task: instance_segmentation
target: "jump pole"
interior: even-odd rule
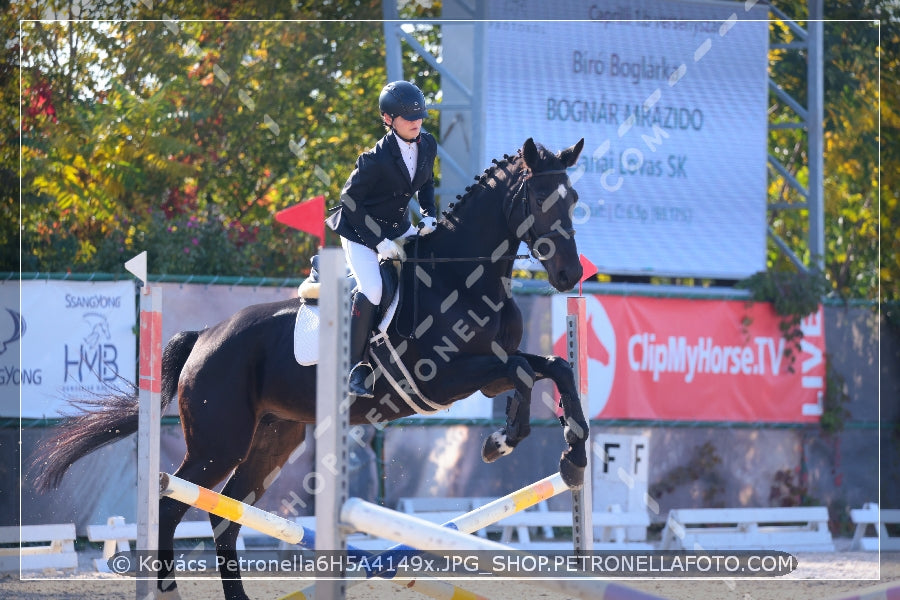
[[[535,505],[540,502],[565,492],[569,489],[563,481],[559,472],[500,498],[444,523],[442,527],[470,534]],[[466,599],[479,597],[447,583],[440,582],[431,578],[404,579],[407,587],[436,598]],[[312,584],[300,591],[284,596],[279,600],[305,600],[311,598],[316,584]],[[418,549],[406,544],[397,544],[374,556],[384,557],[396,552],[410,552]],[[378,577],[392,577],[394,573],[389,573],[387,569],[367,571],[367,578]],[[349,581],[349,588],[365,580],[353,579]],[[447,592],[452,588],[455,596]]]
[[[489,514],[498,515],[495,507],[508,502],[514,497],[520,500],[529,496],[539,502],[541,496],[533,495],[535,486],[548,490],[567,489],[560,479],[558,488],[555,481],[557,474],[473,511],[451,521],[444,527],[407,515],[368,503],[357,498],[350,499],[342,511],[342,518],[361,519],[363,523],[348,522],[361,531],[378,528],[379,532],[389,527],[395,531],[389,535],[368,531],[380,537],[419,544],[432,549],[449,549],[511,551],[509,547],[454,530],[449,525],[455,522],[461,527],[474,527],[473,531],[491,523]],[[164,472],[160,477],[160,493],[166,496],[251,528],[286,542],[308,548],[315,544],[315,532],[293,521],[225,496]],[[534,583],[558,592],[570,593],[579,598],[590,598],[594,600],[660,600],[653,596],[610,583],[574,580],[570,582],[564,581],[558,585],[553,581],[543,583],[539,580]],[[301,591],[284,597],[293,599],[310,598]],[[423,592],[426,584],[421,577],[416,583]],[[473,595],[464,595],[457,590],[457,598],[478,598]],[[410,531],[415,531],[413,540],[406,534]],[[375,523],[370,527],[364,525],[371,520]],[[350,551],[366,552],[349,547]],[[501,511],[504,517],[512,514]],[[551,482],[553,487],[542,484]]]
[[[145,250],[124,264],[125,268],[137,277],[139,287],[139,394],[137,456],[136,546],[139,551],[155,553],[158,549],[159,505],[159,492],[156,483],[159,477],[160,449],[162,330],[162,290],[157,286],[149,286],[147,279],[147,254]],[[136,581],[136,600],[142,600],[154,597],[155,578],[139,577]]]
[[[285,542],[307,549],[314,549],[316,545],[316,536],[314,531],[295,522],[223,495],[170,474],[162,473],[160,477],[160,494],[248,527]],[[454,598],[454,600],[486,600],[443,581],[420,579],[411,581],[405,585],[434,598]],[[282,600],[311,600],[316,597],[316,589],[324,589],[324,581],[315,589],[310,588],[284,596]],[[348,546],[349,553],[358,556],[372,556],[368,551]],[[379,574],[373,571],[368,571],[365,579],[349,580],[349,583],[360,583]]]
[[[312,549],[315,545],[316,532],[290,520],[226,496],[168,473],[160,473],[160,494],[250,528],[290,544]],[[446,522],[442,527],[464,533],[472,533],[549,498],[569,490],[560,475],[557,473]],[[411,546],[399,544],[384,551],[382,555],[390,552],[417,550]],[[370,554],[362,550],[348,546],[350,552]],[[372,571],[366,575],[370,577],[378,576],[380,572]]]
[[[290,544],[311,548],[316,533],[295,522],[231,498],[168,473],[161,473],[159,477],[159,490],[160,494],[260,532]]]
[[[376,505],[358,498],[350,498],[345,504],[341,513],[342,521],[357,531],[422,548],[445,551],[490,551],[508,555],[515,554],[524,557],[530,556],[527,552],[515,550],[507,546],[446,528],[415,517]],[[571,576],[570,578],[552,579],[534,578],[533,584],[553,592],[565,594],[584,600],[659,600],[659,598],[624,586],[583,577]]]

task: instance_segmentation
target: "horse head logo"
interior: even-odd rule
[[[82,339],[88,348],[93,349],[102,341],[111,339],[111,334],[107,318],[103,314],[93,312],[89,313],[85,313],[83,317],[89,328],[89,333]]]
[[[615,330],[601,302],[595,296],[587,296],[586,312],[587,322],[585,327],[589,386],[589,418],[596,418],[604,410],[613,387],[616,364],[616,339]],[[554,353],[565,358],[567,351],[567,343],[564,327],[560,324],[557,329],[561,334],[554,343]],[[564,310],[555,318],[564,319]]]
[[[597,334],[593,323],[594,315],[593,313],[587,316],[587,350],[589,359],[595,360],[604,366],[608,366],[610,362],[610,355],[609,351],[604,343]]]
[[[15,343],[24,335],[26,327],[25,321],[19,312],[9,308],[5,309],[10,316],[12,321],[12,326],[8,334],[4,334],[3,330],[8,328],[0,329],[0,337],[6,337],[0,343],[0,355],[4,354],[9,345]]]

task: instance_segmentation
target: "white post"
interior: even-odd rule
[[[323,248],[320,253],[321,283],[319,302],[319,361],[317,367],[315,450],[317,485],[315,502],[316,532],[316,550],[346,552],[346,537],[340,525],[341,510],[348,497],[347,465],[348,461],[349,402],[347,380],[349,369],[349,300],[347,292],[348,284],[343,250],[339,248]],[[343,572],[334,574],[339,578],[321,581],[316,588],[316,600],[342,600],[346,594],[346,583]]]
[[[155,553],[158,548],[160,437],[162,334],[162,289],[150,286],[144,280],[140,295],[139,372],[139,401],[137,463],[136,549],[141,553]],[[154,598],[155,578],[139,577],[136,582],[136,599]],[[146,279],[145,261],[142,279]]]
[[[588,422],[590,418],[589,411],[587,362],[586,334],[586,299],[582,296],[567,298],[567,336],[568,360],[574,370],[575,379],[583,411]],[[575,554],[586,554],[593,549],[593,528],[592,513],[593,509],[592,480],[591,441],[589,436],[587,442],[587,463],[585,469],[583,488],[572,492],[573,540]]]

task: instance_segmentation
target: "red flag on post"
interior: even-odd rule
[[[320,247],[325,246],[325,197],[320,195],[278,212],[275,216],[276,221],[288,226],[318,237]]]
[[[591,277],[598,272],[598,268],[587,258],[582,253],[578,258],[583,269],[583,273],[579,283],[579,295],[582,295],[582,285],[585,280]]]

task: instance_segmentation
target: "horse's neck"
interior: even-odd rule
[[[471,263],[464,262],[450,263],[451,269],[467,279],[466,287],[470,286],[469,275],[477,270],[483,274],[481,284],[495,287],[501,291],[506,284],[501,279],[511,277],[513,258],[518,249],[519,241],[511,231],[507,219],[506,208],[511,196],[516,192],[508,187],[518,180],[515,173],[508,173],[492,187],[486,187],[472,194],[456,206],[448,218],[452,226],[441,234],[438,251],[440,256],[453,257],[477,257],[483,260]]]
[[[456,206],[449,217],[454,225],[450,235],[450,246],[461,256],[467,255],[492,256],[499,254],[507,255],[514,254],[518,245],[518,241],[511,231],[506,215],[508,203],[514,194],[518,179],[515,172],[502,174],[492,187],[478,183],[483,188],[472,193]]]

